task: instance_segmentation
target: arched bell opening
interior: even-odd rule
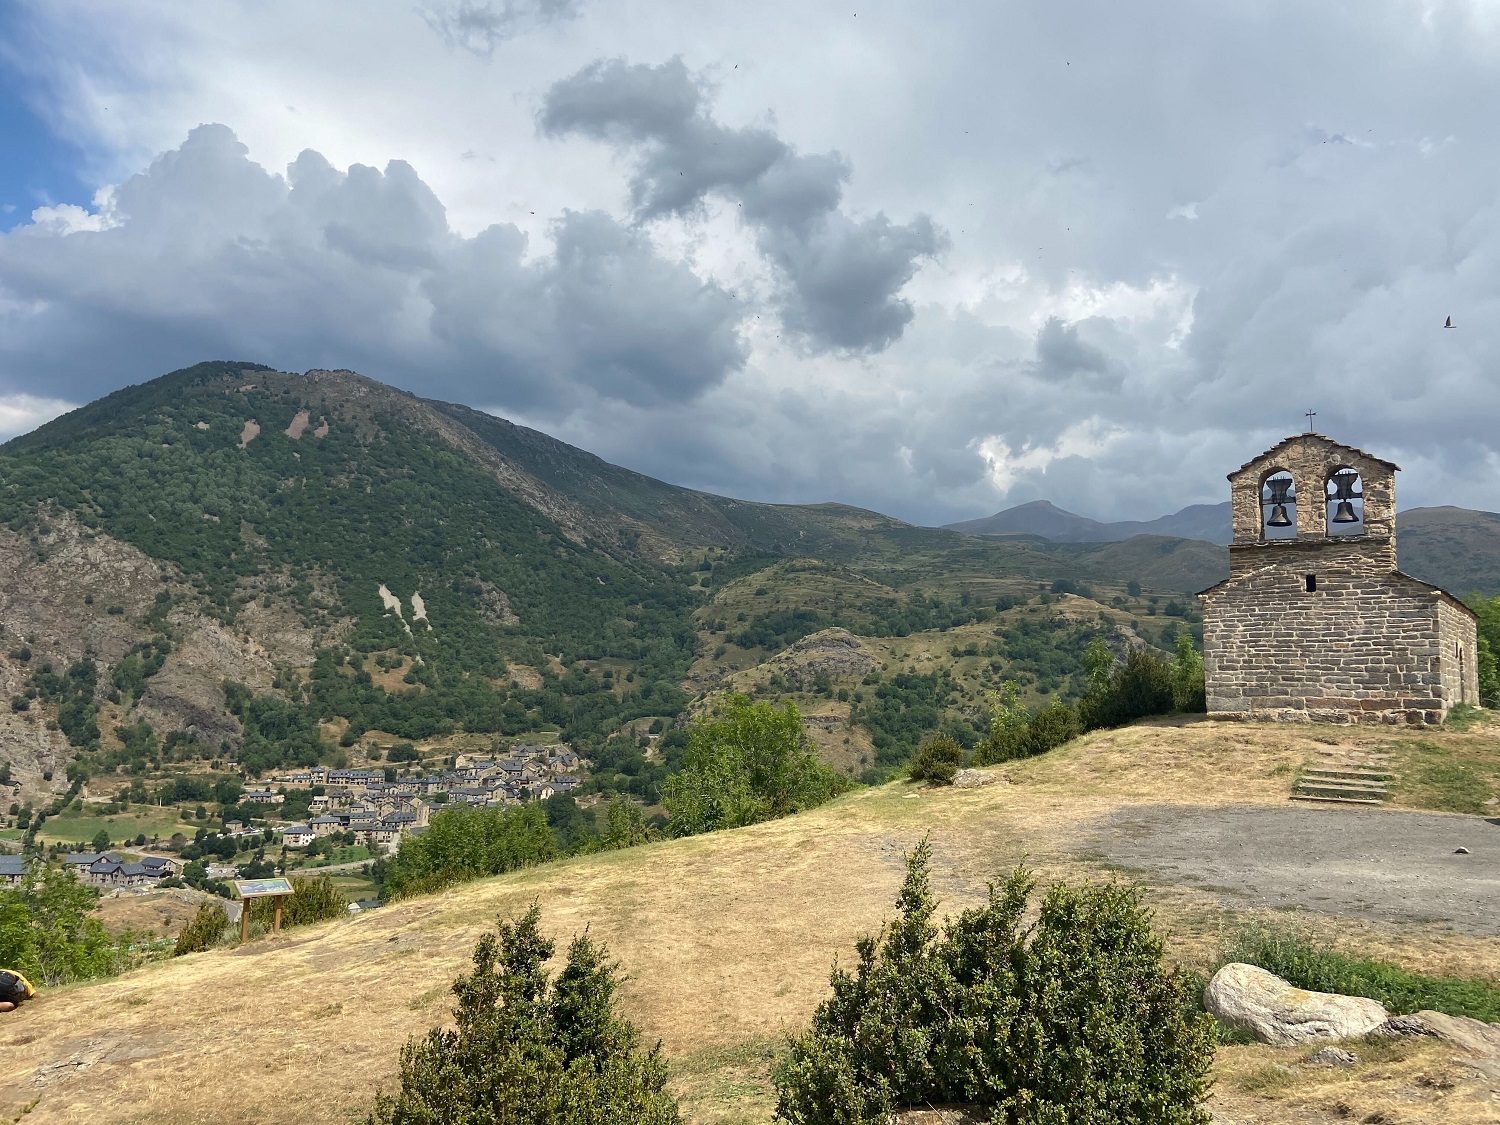
[[[1328,477],[1325,487],[1326,519],[1328,535],[1361,535],[1365,532],[1364,517],[1363,480],[1355,469],[1346,466],[1335,469]]]
[[[1260,491],[1261,511],[1261,536],[1263,540],[1275,540],[1296,538],[1297,532],[1296,506],[1297,502],[1295,482],[1290,473],[1283,469],[1274,469],[1267,473],[1262,482]]]

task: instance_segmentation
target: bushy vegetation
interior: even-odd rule
[[[876,766],[893,767],[906,762],[923,737],[940,726],[944,709],[957,686],[946,669],[927,674],[901,672],[875,686],[870,698],[851,707],[850,722],[864,726],[871,734]]]
[[[405,836],[397,853],[384,864],[381,896],[388,901],[432,892],[463,881],[502,873],[554,859],[560,854],[544,808],[538,804],[519,808],[473,807],[447,808],[432,814],[428,828],[421,836]]]
[[[1095,639],[1085,651],[1081,662],[1088,686],[1075,707],[1057,699],[1033,713],[1020,704],[1015,684],[1007,682],[992,702],[987,736],[975,753],[978,764],[990,764],[1041,754],[1090,730],[1121,725],[1141,718],[1178,711],[1202,711],[1205,707],[1203,661],[1189,634],[1178,634],[1176,655],[1170,662],[1150,648],[1132,648],[1118,661],[1102,640]]]
[[[1198,1009],[1189,978],[1163,967],[1162,948],[1134,891],[1114,885],[1053,886],[1043,896],[1035,924],[1023,924],[1035,889],[1031,875],[1018,868],[982,907],[968,910],[938,929],[928,868],[930,850],[925,842],[911,854],[895,920],[877,937],[859,941],[854,972],[834,968],[830,995],[775,1070],[779,1117],[796,1125],[882,1125],[898,1107],[950,1103],[978,1104],[991,1110],[996,1121],[1042,1125],[1126,1121],[1197,1125],[1211,1119],[1204,1105],[1216,1038],[1212,1021]]]
[[[565,967],[554,982],[546,969],[556,947],[539,932],[540,913],[535,904],[520,921],[500,921],[497,934],[485,934],[474,950],[472,972],[455,982],[454,1028],[431,1030],[423,1040],[410,1040],[401,1053],[399,1091],[381,1096],[366,1125],[476,1125],[493,1122],[521,1125],[673,1125],[680,1120],[676,1104],[666,1089],[667,1070],[659,1044],[643,1051],[637,1029],[617,1011],[618,967],[608,959],[608,950],[584,934],[570,944]]]
[[[172,953],[173,958],[194,953],[204,952],[218,945],[228,925],[228,915],[222,904],[212,900],[201,902],[195,915],[180,931]]]
[[[681,771],[666,780],[661,801],[668,811],[670,831],[679,836],[738,827],[816,807],[847,788],[847,781],[821,761],[808,744],[797,709],[789,701],[780,708],[734,695],[726,701],[718,715],[697,721],[691,728]]]
[[[1308,934],[1285,927],[1262,924],[1244,929],[1220,957],[1220,964],[1236,962],[1256,965],[1306,990],[1372,998],[1397,1013],[1433,1010],[1493,1023],[1500,1022],[1500,981],[1437,976],[1412,971],[1392,963],[1345,953],[1317,941]]]
[[[1479,682],[1480,702],[1487,708],[1500,708],[1500,668],[1496,665],[1500,656],[1500,597],[1486,598],[1475,596],[1468,601],[1478,618],[1479,648],[1476,663]]]
[[[95,889],[80,883],[71,873],[53,872],[44,879],[37,876],[28,877],[19,887],[0,890],[0,965],[20,971],[34,981],[51,985],[112,975],[124,967],[125,953],[97,918],[91,916],[99,896]]]
[[[950,785],[963,762],[964,751],[962,746],[950,736],[940,733],[927,737],[919,747],[909,769],[909,777],[915,781],[927,781],[936,785]]]
[[[1034,712],[1030,711],[1021,704],[1014,685],[1006,683],[992,705],[988,735],[976,751],[975,760],[979,765],[993,764],[1043,753],[1062,745],[1078,736],[1082,731],[1076,710],[1059,699]]]
[[[325,875],[313,878],[294,876],[289,879],[294,893],[282,899],[282,925],[288,927],[304,925],[348,916],[348,901],[336,889],[330,876]],[[275,901],[269,897],[250,900],[251,921],[269,930],[274,923]]]

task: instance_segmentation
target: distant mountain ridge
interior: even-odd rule
[[[1457,594],[1500,594],[1500,514],[1448,506],[1411,508],[1397,514],[1399,564],[1407,573]],[[990,539],[1037,537],[1059,544],[1116,544],[1141,535],[1155,535],[1196,540],[1225,546],[1231,541],[1231,503],[1193,505],[1150,521],[1102,522],[1066,511],[1043,499],[1009,508],[988,517],[945,525],[946,529]]]
[[[1066,511],[1046,500],[1039,500],[1009,508],[988,517],[944,525],[946,529],[979,536],[1037,535],[1055,542],[1076,543],[1116,543],[1140,534],[1200,540],[1225,546],[1230,540],[1230,503],[1191,505],[1171,514],[1147,521],[1102,522]]]

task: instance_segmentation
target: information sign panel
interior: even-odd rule
[[[279,895],[290,895],[294,892],[289,880],[285,878],[272,878],[252,880],[234,880],[233,883],[241,899],[246,899]]]

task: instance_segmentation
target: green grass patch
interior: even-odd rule
[[[38,834],[40,840],[67,842],[91,841],[101,828],[107,831],[114,846],[119,846],[143,834],[148,840],[155,836],[167,840],[175,831],[191,837],[201,822],[188,823],[182,820],[178,808],[149,806],[130,807],[114,815],[104,816],[92,811],[103,807],[86,805],[82,811],[71,808],[55,816],[48,817]]]
[[[1489,1022],[1500,1021],[1500,984],[1492,980],[1437,976],[1411,971],[1393,963],[1347,954],[1315,942],[1310,936],[1288,928],[1263,925],[1243,930],[1221,958],[1220,964],[1237,962],[1256,965],[1305,990],[1373,998],[1395,1013],[1433,1010],[1457,1016],[1466,1016]]]
[[[670,1060],[670,1086],[679,1098],[685,1119],[715,1125],[755,1125],[770,1120],[775,1108],[775,1090],[770,1077],[770,1070],[784,1048],[782,1042],[766,1039],[754,1039],[740,1044],[707,1048]]]
[[[1486,738],[1456,740],[1446,745],[1424,739],[1405,741],[1391,746],[1396,755],[1396,780],[1393,790],[1396,803],[1404,806],[1477,815],[1494,814],[1497,806],[1488,803],[1500,797],[1500,740]]]

